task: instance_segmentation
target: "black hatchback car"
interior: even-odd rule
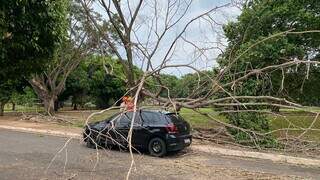
[[[148,150],[151,155],[159,157],[164,156],[169,151],[178,151],[190,145],[192,141],[192,136],[190,133],[190,126],[179,114],[161,111],[151,110],[141,110],[136,112],[135,118],[133,123],[132,142],[133,147]],[[127,137],[129,132],[133,114],[133,112],[127,112],[125,113],[118,113],[103,121],[92,123],[86,126],[83,134],[84,140],[86,143],[87,147],[94,148],[98,145],[103,146],[115,145],[126,148],[128,145]]]

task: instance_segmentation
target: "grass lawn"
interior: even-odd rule
[[[316,116],[315,115],[307,114],[302,112],[298,113],[295,112],[291,114],[290,113],[285,115],[285,117],[277,116],[269,116],[271,127],[274,130],[280,129],[291,128],[298,129],[296,130],[291,130],[287,132],[286,130],[282,131],[279,131],[274,133],[276,136],[285,137],[287,133],[292,136],[298,137],[302,133],[305,131],[300,129],[303,128],[309,128]],[[318,129],[313,131],[310,130],[301,137],[303,139],[309,140],[316,141],[320,142],[320,116],[319,116],[311,128],[314,129]]]
[[[180,115],[187,121],[188,121],[193,128],[209,129],[214,128],[218,126],[218,124],[208,117],[204,115],[202,115],[190,109],[183,108],[182,110],[181,108]],[[212,109],[210,108],[203,108],[199,109],[200,112],[207,113],[211,116],[221,121],[226,122],[226,118],[225,117],[220,115]]]
[[[268,115],[268,119],[271,126],[271,130],[276,130],[288,128],[293,128],[297,130],[292,130],[288,131],[288,135],[296,137],[300,136],[304,131],[300,128],[309,128],[315,118],[315,115],[307,113],[300,111],[288,111],[284,109],[280,111],[283,116]],[[214,122],[209,118],[193,111],[189,109],[182,109],[180,113],[191,125],[194,128],[201,128],[208,129],[212,128],[217,127],[217,123]],[[316,141],[320,142],[320,114],[319,116],[313,125],[311,129],[319,129],[317,130],[309,131],[300,138],[307,140]],[[220,115],[212,109],[208,108],[203,108],[199,111],[208,113],[215,118],[223,122],[228,122],[225,116]],[[280,137],[285,137],[287,132],[283,130],[281,131],[276,131],[273,135]],[[318,112],[320,109],[316,107],[313,107],[312,110]],[[291,126],[288,125],[291,124]]]
[[[37,106],[28,106],[16,105],[15,107],[15,111],[12,110],[12,104],[6,104],[4,110],[4,112],[44,112],[44,111],[43,107]]]

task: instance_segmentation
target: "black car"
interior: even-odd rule
[[[159,157],[164,155],[169,151],[178,151],[190,145],[192,141],[192,136],[190,133],[190,126],[179,114],[153,110],[140,110],[136,112],[135,118],[133,123],[132,142],[133,147],[148,150],[152,156],[156,156]],[[125,113],[118,113],[107,119],[106,120],[90,124],[86,126],[83,134],[84,140],[89,148],[93,148],[98,146],[104,146],[115,145],[126,148],[128,145],[127,137],[129,132],[133,114],[133,112],[127,112]]]

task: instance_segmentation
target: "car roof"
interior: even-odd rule
[[[139,111],[146,112],[156,113],[167,114],[172,114],[175,112],[171,112],[159,109],[142,109]]]

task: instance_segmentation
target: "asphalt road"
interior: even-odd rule
[[[58,153],[68,140],[67,138],[17,132],[0,129],[0,180],[13,179],[11,180],[46,179],[125,179],[131,161],[129,152],[121,152],[117,149],[113,150],[101,150],[88,149],[78,139],[70,140],[65,149]],[[178,154],[173,154],[164,158],[156,158],[145,155],[134,154],[136,167],[131,175],[131,179],[196,179],[200,180],[205,179],[255,179],[259,178],[268,179],[320,179],[320,169],[304,167],[292,166],[265,161],[250,159],[243,159],[232,157],[224,157],[213,155],[203,154],[188,149]],[[50,167],[48,166],[55,156],[57,155]]]

